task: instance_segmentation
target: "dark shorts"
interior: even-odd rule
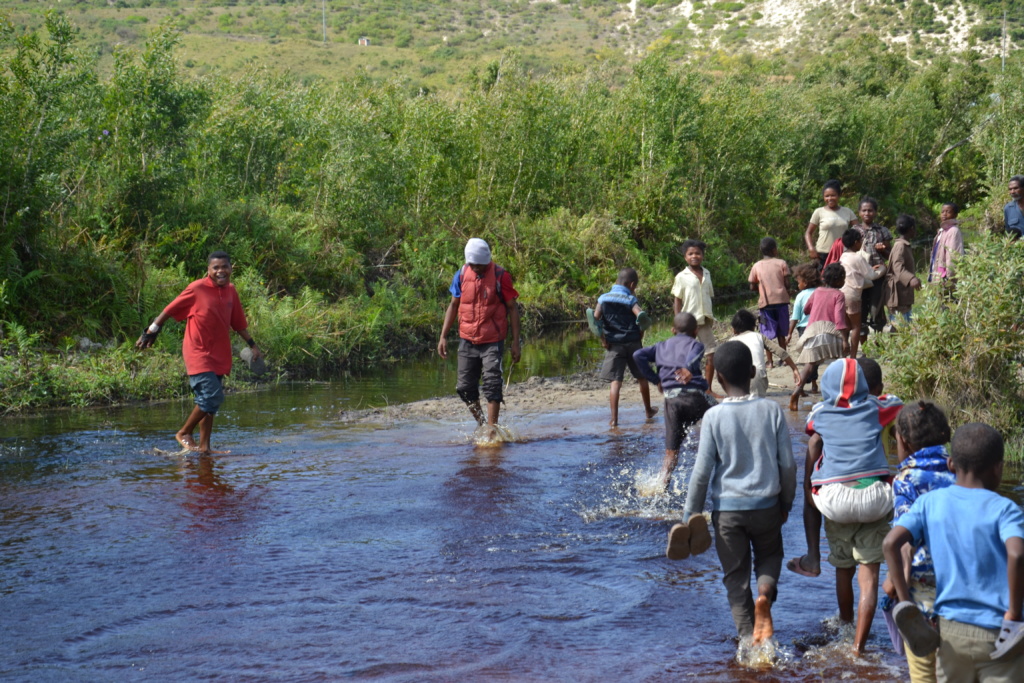
[[[690,427],[697,423],[711,406],[711,398],[703,392],[697,391],[686,391],[673,398],[666,398],[664,403],[665,409],[664,417],[665,429],[665,450],[678,451]]]
[[[760,327],[761,332],[766,338],[773,339],[784,337],[788,334],[789,322],[789,304],[775,304],[759,309]]]
[[[210,415],[215,415],[222,404],[225,396],[222,385],[222,377],[211,371],[188,376],[189,381],[194,397],[195,404],[204,412]]]
[[[483,377],[483,394],[488,402],[495,401],[499,402],[503,400],[502,385],[503,371],[502,366],[503,342],[473,344],[464,339],[460,339],[458,354],[458,369],[456,390],[459,396],[467,403],[476,403],[480,397],[480,381]]]
[[[600,377],[603,381],[611,382],[616,381],[621,382],[624,378],[626,368],[628,368],[632,376],[637,379],[642,379],[643,376],[633,358],[633,353],[642,348],[642,343],[638,341],[621,344],[610,344],[605,354]]]

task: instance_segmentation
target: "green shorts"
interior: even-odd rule
[[[825,531],[830,551],[828,562],[837,568],[852,568],[859,564],[880,564],[884,562],[884,557],[882,547],[884,539],[890,530],[891,513],[878,521],[867,523],[835,523],[825,517]]]

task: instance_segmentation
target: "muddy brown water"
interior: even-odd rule
[[[342,424],[335,417],[350,406],[390,404],[450,391],[455,363],[425,358],[384,374],[318,385],[280,386],[259,393],[230,396],[216,424],[216,445],[233,453],[211,458],[161,456],[152,449],[173,447],[168,439],[189,408],[188,402],[119,409],[54,413],[40,418],[4,421],[0,445],[0,678],[23,681],[223,678],[229,680],[425,680],[720,681],[906,680],[905,663],[892,652],[881,616],[876,619],[865,660],[848,657],[848,634],[835,633],[834,573],[811,579],[784,572],[774,613],[778,650],[772,667],[758,670],[736,664],[734,632],[714,551],[681,563],[663,556],[665,532],[681,511],[693,441],[668,496],[648,498],[637,493],[658,468],[663,436],[661,417],[644,424],[638,406],[624,405],[621,431],[608,432],[606,409],[507,417],[520,442],[485,449],[474,445],[467,416],[376,424]],[[574,332],[551,339],[524,360],[523,377],[594,366],[601,353],[592,340]],[[804,551],[799,501],[784,531],[788,558]],[[798,462],[804,453],[801,418],[790,427]]]

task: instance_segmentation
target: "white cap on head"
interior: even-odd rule
[[[488,265],[491,261],[491,251],[487,242],[479,238],[470,238],[465,247],[465,263],[477,265]]]

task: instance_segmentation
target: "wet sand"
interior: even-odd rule
[[[597,377],[596,373],[581,373],[565,377],[548,378],[532,377],[520,382],[513,382],[505,392],[500,422],[514,422],[522,417],[563,412],[608,408],[609,393],[608,384]],[[348,411],[341,414],[342,420],[354,422],[367,422],[426,419],[448,421],[468,413],[462,402],[453,391],[452,395],[380,408]],[[627,376],[620,395],[620,429],[644,423],[640,392],[637,382]],[[768,397],[778,401],[786,408],[793,385],[793,373],[789,367],[768,369],[769,387]],[[651,405],[660,409],[664,399],[656,388],[651,388]],[[802,399],[801,411],[819,399],[816,395]],[[720,395],[724,392],[716,381],[711,388]]]

